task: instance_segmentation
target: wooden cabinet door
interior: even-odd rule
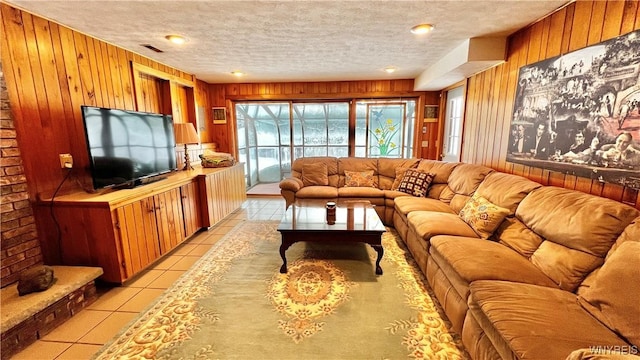
[[[194,182],[184,185],[180,188],[182,204],[182,208],[184,217],[184,237],[187,238],[195,233],[202,227],[202,223],[198,198],[198,182]]]
[[[156,224],[156,216],[155,212],[154,199],[150,197],[115,209],[117,218],[116,227],[120,237],[123,262],[127,278],[129,278],[143,269],[152,262],[159,258],[161,254],[158,239],[158,232]]]
[[[180,188],[176,188],[154,196],[153,200],[155,204],[156,219],[160,243],[160,248],[161,254],[165,254],[173,249],[185,239],[184,230],[182,204],[180,193]]]

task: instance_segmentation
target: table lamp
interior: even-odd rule
[[[197,144],[200,140],[198,135],[192,123],[174,123],[174,130],[175,134],[176,144],[184,144],[185,160],[185,164],[182,170],[193,170],[193,167],[191,165],[189,155],[187,148],[187,144]]]

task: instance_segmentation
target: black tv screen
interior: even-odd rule
[[[82,106],[82,112],[94,189],[100,189],[109,187],[124,186],[131,187],[141,184],[147,179],[170,172],[176,169],[175,141],[172,116],[168,115],[113,109],[86,106]]]

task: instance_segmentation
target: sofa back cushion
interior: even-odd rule
[[[304,186],[324,186],[328,185],[328,174],[327,167],[326,163],[305,163],[302,167],[302,179]]]
[[[415,168],[418,164],[420,160],[415,158],[410,159],[382,158],[378,158],[378,187],[382,190],[388,190],[392,189],[395,183],[399,184],[402,179],[403,173],[402,169],[398,173],[398,169],[401,169]],[[399,174],[401,178],[397,178]]]
[[[448,186],[449,177],[455,167],[462,163],[456,162],[445,162],[433,160],[421,159],[418,165],[418,169],[429,173],[436,174],[428,190],[427,197],[435,199],[439,199],[449,203],[450,197],[443,199],[441,199],[442,192],[449,187]],[[451,194],[450,190],[448,194]]]
[[[509,247],[528,259],[538,248],[544,239],[526,226],[520,220],[515,217],[508,217],[503,221],[494,234],[494,238],[502,244]]]
[[[417,166],[419,170],[435,174],[433,181],[434,184],[447,184],[450,176],[452,172],[455,167],[462,163],[457,163],[445,162],[433,160],[422,159]]]
[[[640,213],[634,208],[612,200],[572,190],[550,186],[545,186],[531,191],[522,201],[516,210],[516,218],[544,239],[529,259],[564,290],[574,292],[587,274],[602,265],[605,256],[615,241],[622,232]]]
[[[509,215],[513,215],[517,207],[522,200],[529,192],[542,186],[538,183],[517,175],[510,174],[499,172],[492,172],[485,177],[478,187],[476,193],[496,205],[505,208],[509,210]]]
[[[441,191],[440,200],[449,203],[452,209],[456,214],[460,211],[487,175],[494,170],[481,165],[460,163],[452,170],[448,180],[448,186]]]
[[[358,172],[373,171],[374,187],[378,187],[378,159],[376,158],[341,157],[337,159],[338,169],[337,171],[338,175],[338,179],[336,187],[345,187],[345,171]]]
[[[618,334],[634,345],[640,345],[640,309],[638,305],[640,300],[640,265],[640,241],[628,241],[621,244],[618,250],[613,253],[599,270],[595,277],[595,281],[578,297],[580,304],[592,315]]]
[[[304,158],[299,158],[293,161],[291,168],[291,176],[299,179],[303,181],[303,168],[312,165],[317,165],[322,168],[326,167],[328,181],[328,185],[331,186],[337,187],[339,179],[338,174],[338,158],[334,157],[302,157]]]
[[[618,238],[607,254],[605,258],[605,264],[610,257],[614,254],[623,243],[630,241],[640,242],[640,217],[637,217],[625,228],[623,232]],[[578,295],[581,295],[584,290],[590,288],[593,284],[596,278],[597,273],[599,272],[601,268],[598,268],[591,272],[580,285],[577,292]]]

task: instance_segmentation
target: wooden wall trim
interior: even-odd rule
[[[170,74],[138,63],[134,61],[131,62],[132,69],[134,74],[142,73],[156,77],[161,79],[175,82],[178,84],[189,87],[194,87],[194,81],[185,79],[181,77]]]
[[[369,98],[373,99],[393,97],[405,97],[410,98],[418,97],[423,93],[417,92],[364,92],[362,93],[341,93],[329,94],[325,93],[295,94],[269,94],[235,95],[228,95],[227,99],[235,101],[260,101],[264,100],[269,101],[274,101],[299,100],[303,100],[307,99],[316,101],[329,100],[333,100],[349,98]]]

